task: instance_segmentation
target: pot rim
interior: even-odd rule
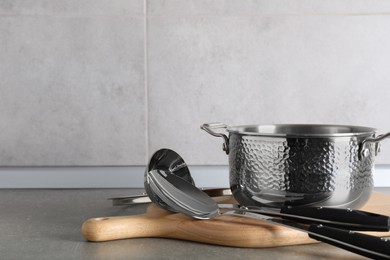
[[[257,124],[250,125],[227,126],[226,130],[230,133],[234,134],[247,135],[259,136],[272,137],[324,137],[322,138],[337,137],[371,136],[375,133],[377,129],[369,127],[361,126],[347,125],[325,124],[269,124],[265,125]]]

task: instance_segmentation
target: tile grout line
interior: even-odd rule
[[[144,79],[145,101],[145,153],[145,164],[146,164],[149,158],[149,99],[148,78],[148,29],[147,8],[147,0],[144,0]]]
[[[320,13],[322,12],[316,13],[305,12],[299,13],[301,12],[281,13],[276,12],[264,13],[246,13],[244,12],[239,14],[225,13],[203,13],[198,13],[179,14],[175,13],[155,14],[148,15],[151,17],[216,17],[214,18],[223,17],[294,17],[299,16],[297,17],[303,16],[301,17],[310,16],[389,16],[390,12],[371,12],[366,13],[360,12],[326,12]]]
[[[66,18],[90,18],[111,17],[143,17],[143,15],[141,14],[54,14],[56,13],[50,14],[14,14],[0,13],[0,17],[45,17]]]
[[[175,13],[153,14],[148,15],[147,8],[147,0],[144,0],[144,15],[146,21],[148,16],[153,17],[201,17],[205,16],[216,17],[257,17],[284,16],[288,17],[289,16],[389,16],[390,12],[329,12],[273,12],[257,13],[243,12],[239,14],[225,13],[209,13],[205,12],[205,13],[200,12],[196,13],[179,14]],[[139,17],[143,15],[139,14],[136,13],[132,14],[98,14],[62,13],[51,13],[53,14],[45,13],[38,14],[20,13],[0,13],[0,17],[18,17],[22,16],[27,17],[62,17],[66,18],[83,17],[87,18],[100,17],[130,17]]]

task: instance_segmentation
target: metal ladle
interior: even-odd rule
[[[151,199],[164,208],[166,204],[176,212],[180,212],[194,218],[203,219],[209,219],[221,216],[234,216],[245,217],[291,228],[308,233],[309,237],[364,256],[376,259],[390,259],[390,240],[383,238],[357,233],[347,230],[334,228],[318,224],[312,224],[308,226],[292,221],[240,210],[221,212],[219,206],[213,199],[190,183],[182,180],[175,175],[167,174],[163,171],[157,170],[146,171],[145,180],[145,187],[147,192]]]
[[[152,156],[147,167],[146,172],[153,170],[161,170],[168,174],[173,174],[194,185],[195,183],[185,162],[183,158],[179,154],[174,151],[170,149],[163,148],[155,152]],[[142,194],[128,196],[109,198],[112,202],[113,206],[133,205],[136,204],[150,203],[151,199],[146,192]],[[229,188],[214,188],[210,189],[202,190],[211,196],[218,196],[231,195],[231,192]],[[168,209],[169,207],[167,204],[166,206]]]

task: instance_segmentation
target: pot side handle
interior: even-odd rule
[[[377,155],[379,153],[380,149],[380,142],[385,139],[390,137],[390,132],[383,134],[376,137],[371,137],[366,139],[362,141],[361,146],[362,147],[360,153],[362,158],[370,156],[369,155],[369,151],[366,147],[366,144],[369,143],[376,143],[375,155]]]
[[[204,123],[200,128],[210,134],[216,137],[220,137],[224,139],[223,147],[221,148],[227,153],[225,154],[229,154],[229,139],[225,134],[212,131],[215,129],[220,129],[222,128],[226,130],[227,126],[228,127],[226,124],[220,123]]]

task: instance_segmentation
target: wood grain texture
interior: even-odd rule
[[[211,244],[239,247],[245,247],[260,248],[293,245],[313,243],[318,241],[309,238],[306,233],[301,232],[291,229],[244,218],[229,216],[220,217],[209,220],[197,220],[186,216],[180,213],[172,213],[151,204],[145,213],[140,215],[94,218],[86,220],[82,227],[82,233],[85,239],[89,241],[107,241],[121,239],[148,237],[157,237],[179,239]],[[390,215],[390,195],[379,193],[373,193],[368,203],[362,210],[388,215]],[[215,198],[219,202],[233,202],[232,196],[231,197]],[[390,236],[390,232],[369,232],[371,234],[382,236]]]

